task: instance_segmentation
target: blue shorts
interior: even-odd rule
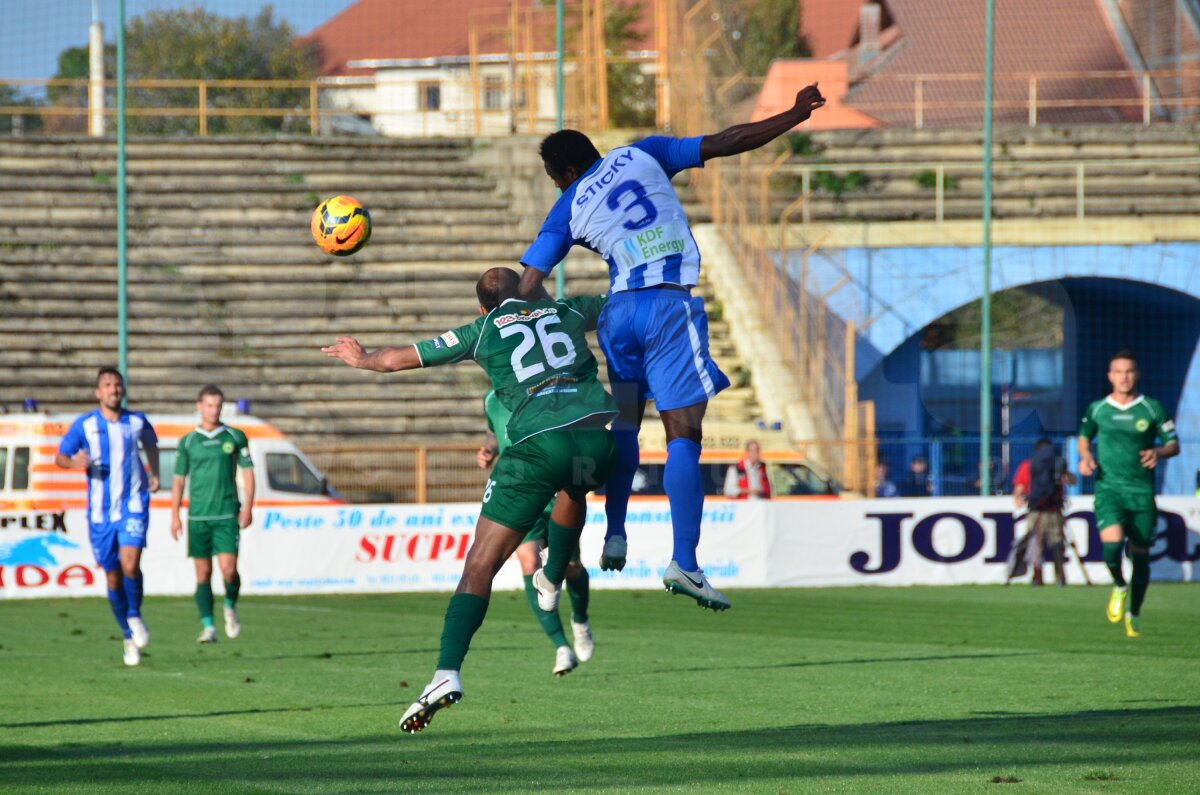
[[[631,385],[635,385],[639,399],[653,399],[659,411],[682,408],[708,400],[731,384],[709,355],[707,317],[702,299],[682,290],[667,288],[649,288],[616,293],[610,297],[599,317],[597,334],[600,345],[607,359],[609,378],[618,401],[627,400]]]
[[[130,516],[123,520],[99,524],[91,524],[89,533],[91,545],[96,562],[107,572],[120,569],[119,547],[145,548],[148,517],[142,516]]]

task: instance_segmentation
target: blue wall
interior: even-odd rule
[[[1012,434],[1072,434],[1086,405],[1109,391],[1105,374],[1110,353],[1123,347],[1135,350],[1141,362],[1143,392],[1160,400],[1176,418],[1185,452],[1166,466],[1163,490],[1172,493],[1192,493],[1200,457],[1200,243],[1169,243],[1137,246],[1060,246],[1000,247],[994,250],[993,291],[1030,286],[1061,308],[1063,349],[996,352],[992,373],[997,409],[992,428],[1000,430],[1000,386],[1009,384],[1019,399],[1011,404]],[[930,323],[981,295],[981,254],[977,247],[827,249],[809,258],[808,289],[823,294],[847,276],[850,281],[831,295],[830,307],[842,320],[855,320],[861,331],[857,361],[861,397],[876,401],[878,426],[884,435],[909,437],[978,432],[979,355],[972,351],[922,350],[922,331]],[[789,262],[794,277],[800,274],[797,258]]]

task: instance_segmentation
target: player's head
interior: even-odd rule
[[[600,158],[600,154],[589,138],[584,134],[575,130],[565,129],[550,134],[543,139],[539,149],[546,173],[560,190],[565,190],[585,173],[590,166]]]
[[[506,267],[496,267],[485,272],[477,282],[476,289],[481,314],[485,314],[498,306],[505,300],[518,297],[518,287],[520,278],[516,271]]]
[[[926,471],[928,467],[928,462],[924,455],[917,454],[912,457],[910,464],[910,471],[917,473],[922,473]]]
[[[219,424],[221,411],[223,407],[224,397],[222,390],[213,384],[206,384],[199,390],[196,408],[203,422],[208,425],[214,425]]]
[[[97,373],[95,395],[100,405],[110,410],[115,411],[119,409],[125,396],[125,384],[123,376],[117,368],[107,366],[99,368]]]
[[[1134,392],[1139,376],[1136,357],[1128,350],[1120,350],[1109,359],[1108,378],[1115,394],[1129,395]]]

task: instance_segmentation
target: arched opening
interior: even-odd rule
[[[1179,424],[1185,453],[1163,468],[1163,489],[1179,494],[1194,489],[1200,451],[1188,449],[1189,435],[1200,443],[1200,420],[1191,420],[1200,408],[1200,299],[1159,285],[1120,279],[1086,277],[1047,281],[1002,291],[993,297],[993,462],[997,482],[1004,487],[1027,445],[1043,434],[1060,439],[1074,434],[1085,406],[1109,393],[1106,374],[1109,357],[1121,348],[1133,351],[1140,361],[1140,391],[1159,400]],[[979,349],[979,301],[947,313],[908,338],[860,379],[860,396],[875,401],[881,449],[894,472],[904,469],[913,455],[941,452],[942,493],[971,493],[979,462],[978,444],[970,445],[979,432],[979,385],[982,362]]]

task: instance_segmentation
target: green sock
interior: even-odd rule
[[[196,587],[194,598],[198,609],[203,626],[208,627],[213,627],[213,593],[211,583],[198,583]]]
[[[1133,553],[1132,558],[1132,575],[1130,581],[1130,603],[1129,612],[1134,616],[1138,616],[1150,581],[1150,561],[1148,553]]]
[[[548,558],[542,572],[550,582],[557,586],[562,584],[566,567],[575,555],[578,549],[580,536],[583,528],[567,528],[560,525],[551,519],[548,524]]]
[[[235,608],[238,598],[240,590],[240,575],[235,573],[233,581],[224,581],[225,588],[224,607],[231,609]]]
[[[1110,572],[1115,585],[1122,588],[1126,586],[1126,582],[1122,570],[1122,554],[1124,546],[1124,542],[1103,542],[1103,554],[1104,560]]]
[[[586,569],[582,569],[581,575],[574,580],[566,580],[566,587],[572,606],[572,620],[578,623],[588,622],[588,606],[590,594],[589,581],[589,576]]]
[[[488,599],[472,594],[454,594],[450,601],[445,615],[439,659],[437,665],[437,670],[458,671],[468,651],[471,639],[482,623],[488,608]]]
[[[524,580],[526,597],[532,611],[544,631],[556,649],[564,645],[569,645],[566,639],[561,619],[557,611],[545,611],[540,608],[537,601],[537,592],[532,583],[532,575],[524,575]]]

